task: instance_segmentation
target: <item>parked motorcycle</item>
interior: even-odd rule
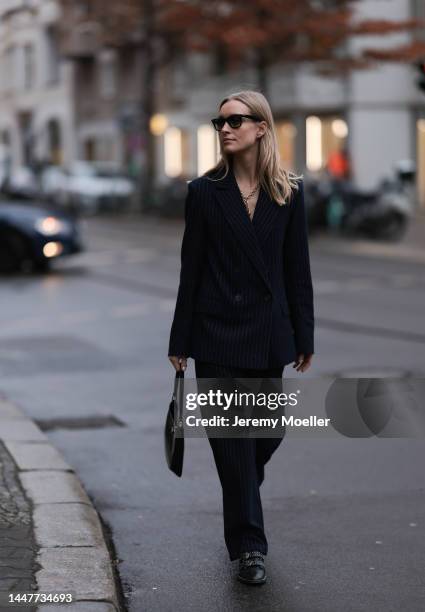
[[[395,165],[395,178],[382,180],[376,190],[366,191],[357,189],[350,181],[330,178],[321,181],[309,179],[306,186],[306,193],[309,204],[307,209],[309,226],[312,230],[322,227],[333,228],[346,235],[359,235],[374,239],[389,240],[399,240],[405,232],[414,209],[416,169],[414,163],[409,160],[402,160]]]

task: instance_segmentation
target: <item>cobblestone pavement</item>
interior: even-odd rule
[[[17,475],[17,468],[3,444],[0,440],[0,612],[4,610],[10,610],[14,607],[23,610],[35,610],[35,608],[11,606],[7,605],[8,593],[28,593],[36,591],[37,586],[33,575],[38,568],[35,560],[36,556],[36,546],[33,534],[31,514],[31,508],[24,494]]]

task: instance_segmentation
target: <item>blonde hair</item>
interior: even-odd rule
[[[280,205],[285,205],[292,195],[293,191],[299,188],[298,180],[304,177],[282,168],[273,116],[269,103],[262,93],[252,90],[244,90],[229,95],[220,103],[219,110],[228,100],[237,100],[245,104],[249,109],[250,113],[257,116],[267,124],[265,133],[259,140],[259,152],[257,160],[257,175],[261,185],[266,191],[271,199]],[[222,151],[218,164],[203,174],[211,180],[220,180],[226,177],[229,171],[231,154],[229,155]],[[225,174],[218,179],[212,179],[207,175],[216,173],[225,168]]]

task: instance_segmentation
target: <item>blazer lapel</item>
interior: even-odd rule
[[[246,210],[235,178],[231,167],[227,176],[223,179],[218,180],[213,183],[216,189],[216,197],[223,211],[225,217],[232,229],[239,243],[270,289],[271,285],[268,270],[264,258],[260,242],[264,243],[276,220],[280,206],[270,199],[266,191],[261,186],[252,222],[249,217]]]

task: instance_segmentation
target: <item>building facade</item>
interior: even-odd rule
[[[140,140],[140,128],[141,98],[140,91],[142,54],[137,45],[105,48],[102,43],[100,26],[88,3],[80,0],[62,5],[62,23],[73,25],[62,29],[60,46],[63,54],[73,65],[74,89],[75,137],[77,154],[80,159],[112,162],[125,167],[136,174],[140,161],[142,144]]]
[[[365,189],[373,189],[381,179],[391,176],[395,165],[400,160],[409,159],[417,162],[418,205],[425,207],[425,94],[416,87],[416,75],[414,66],[393,63],[380,65],[372,69],[353,72],[343,77],[330,79],[317,76],[311,68],[303,66],[292,69],[275,66],[269,72],[270,91],[269,97],[275,117],[281,155],[286,167],[300,171],[319,171],[325,168],[334,152],[344,149],[348,151],[352,176],[358,186]],[[170,80],[161,110],[162,123],[166,128],[157,138],[157,167],[161,180],[182,173],[186,175],[199,175],[215,163],[218,153],[218,140],[209,119],[217,114],[219,102],[229,93],[247,88],[257,88],[255,72],[246,67],[236,74],[217,71],[210,56],[191,56],[183,65],[178,67],[177,99],[182,91],[186,92],[185,103],[174,105],[169,102],[173,87]],[[364,0],[357,7],[359,18],[369,18],[403,20],[417,17],[425,18],[425,6],[422,0],[386,0],[384,16],[382,2],[378,0]],[[349,43],[354,50],[364,46],[397,46],[409,41],[412,34],[399,33],[383,37],[372,36],[353,38]]]
[[[89,3],[78,0],[63,7],[58,0],[1,0],[0,12],[0,144],[17,166],[39,159],[66,164],[75,159],[109,161],[125,166],[136,175],[141,162],[144,144],[140,139],[141,98],[143,55],[138,45],[104,49],[101,42],[100,25],[91,15]],[[417,89],[415,66],[394,63],[378,65],[374,69],[353,72],[338,78],[320,78],[310,66],[291,67],[273,66],[268,72],[269,96],[275,118],[281,156],[285,166],[298,172],[324,170],[338,151],[347,151],[353,180],[360,188],[373,189],[381,179],[392,176],[394,166],[399,160],[410,159],[416,162],[418,170],[418,203],[425,208],[425,93]],[[154,94],[157,101],[157,114],[150,120],[155,140],[156,180],[162,184],[174,177],[189,178],[201,174],[216,162],[218,155],[218,139],[209,120],[217,114],[219,102],[229,93],[247,88],[257,88],[257,75],[253,68],[246,64],[237,72],[227,70],[223,53],[175,54],[171,62],[159,70]],[[385,16],[382,0],[364,0],[357,5],[358,18],[369,18],[403,20],[417,17],[425,19],[424,0],[385,0]],[[352,38],[348,44],[355,50],[365,46],[396,47],[410,41],[411,33]],[[58,30],[60,22],[79,24],[75,27]]]
[[[72,79],[72,65],[62,59],[59,53],[57,28],[60,15],[59,8],[55,0],[33,0],[26,2],[19,0],[2,0],[0,7],[0,144],[2,158],[15,167],[43,162],[61,164],[70,162],[75,157]]]

